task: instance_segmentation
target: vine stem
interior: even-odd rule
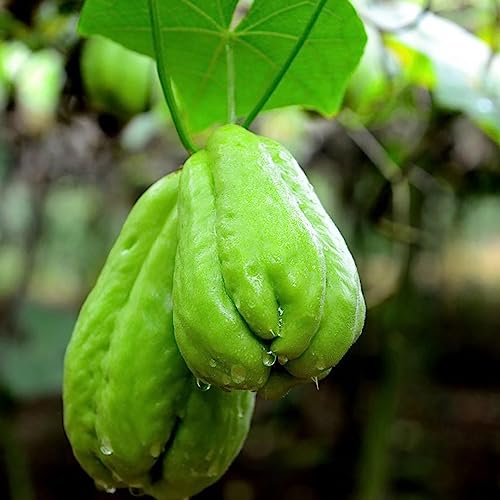
[[[171,77],[169,76],[165,62],[165,53],[163,49],[162,36],[158,0],[148,0],[149,10],[152,29],[153,41],[156,58],[156,65],[163,93],[170,111],[173,122],[180,140],[185,148],[190,154],[195,153],[197,149],[190,138],[184,123],[181,118],[179,109],[173,91]]]
[[[248,128],[258,114],[269,100],[293,62],[310,34],[315,24],[325,5],[327,0],[320,0],[317,5],[311,17],[306,25],[304,30],[292,50],[285,62],[253,109],[249,114],[243,123],[243,127]]]

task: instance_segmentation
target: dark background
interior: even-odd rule
[[[358,265],[368,306],[366,326],[358,342],[316,391],[314,384],[299,388],[278,402],[258,401],[250,435],[240,456],[221,480],[195,498],[235,500],[276,499],[300,500],[347,499],[463,499],[486,500],[500,498],[500,152],[491,130],[460,109],[442,108],[422,79],[373,69],[377,85],[359,94],[360,77],[354,78],[341,114],[333,121],[293,109],[264,114],[254,128],[285,143],[299,160],[346,239]],[[8,1],[0,15],[0,232],[0,497],[14,500],[85,499],[111,498],[97,490],[74,459],[62,427],[61,386],[63,354],[80,306],[93,283],[131,205],[152,182],[181,165],[186,158],[159,98],[157,81],[148,75],[147,101],[126,98],[140,90],[118,76],[96,97],[84,84],[80,65],[85,45],[75,32],[79,1]],[[458,23],[498,48],[498,31],[488,38],[484,33],[500,25],[496,2],[440,2],[440,15]],[[117,492],[113,498],[130,498],[127,492]],[[145,73],[152,75],[152,68],[142,62]],[[421,60],[415,71],[427,71]],[[98,68],[90,72],[98,80]]]

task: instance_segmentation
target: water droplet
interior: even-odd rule
[[[287,356],[283,355],[278,355],[278,360],[281,365],[287,364],[288,360]]]
[[[94,483],[97,490],[102,491],[106,491],[109,487],[107,484],[99,480],[95,480]]]
[[[132,487],[130,488],[129,489],[129,493],[133,496],[137,497],[144,496],[145,494],[144,490],[142,488]]]
[[[157,458],[160,456],[162,449],[162,445],[159,443],[155,443],[151,446],[150,451],[150,453],[153,458]]]
[[[108,443],[102,443],[100,447],[100,451],[103,455],[107,456],[111,456],[113,453],[113,451],[111,447]]]
[[[319,384],[318,377],[311,377],[311,380],[315,383],[317,391],[318,389],[319,391]]]
[[[231,384],[231,379],[228,375],[224,374],[222,377],[222,381],[223,385],[227,386]]]
[[[106,489],[105,487],[105,492],[109,494],[114,494],[116,492],[116,488],[114,487],[107,487]]]
[[[282,328],[283,324],[283,310],[280,305],[278,308],[278,326],[279,332]]]
[[[209,361],[209,365],[213,368],[215,368],[217,365],[216,361],[214,360],[216,359],[210,359]]]
[[[246,371],[244,367],[240,365],[234,365],[231,369],[231,377],[232,379],[235,383],[240,384],[245,380],[246,375]]]
[[[271,351],[267,352],[264,352],[262,356],[263,362],[264,365],[269,367],[273,366],[276,361],[276,355]]]
[[[202,380],[197,378],[196,381],[197,386],[202,392],[206,392],[207,391],[211,388],[211,384],[208,383]]]
[[[208,469],[207,473],[209,477],[216,477],[218,474],[217,469],[215,465],[213,465]]]
[[[279,151],[279,156],[281,159],[286,161],[288,159],[288,155],[285,152],[281,151],[280,153]]]

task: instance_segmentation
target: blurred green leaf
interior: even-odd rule
[[[30,283],[30,295],[38,300],[52,301],[56,303],[73,304],[81,298],[82,291],[94,282],[96,270],[101,266],[105,253],[108,249],[109,243],[101,232],[103,226],[107,228],[111,214],[104,218],[98,216],[102,213],[103,193],[97,190],[94,185],[82,185],[78,186],[61,185],[51,190],[45,202],[44,231],[37,248],[35,266]]]
[[[85,42],[80,62],[83,84],[88,97],[91,103],[96,109],[127,117],[145,111],[150,101],[153,85],[155,70],[153,61],[149,58],[127,49],[111,40],[101,37],[93,37]]]
[[[9,183],[6,187],[0,200],[0,237],[8,237],[17,242],[21,242],[32,221],[32,202],[30,190],[26,184],[20,180]]]
[[[437,103],[442,107],[461,111],[468,115],[498,142],[500,142],[500,54],[492,54],[487,44],[460,26],[433,13],[426,13],[415,24],[404,29],[398,29],[418,17],[421,7],[407,2],[368,3],[364,0],[357,0],[357,4],[362,15],[392,35],[397,41],[426,55],[433,64],[436,76],[434,95]]]
[[[500,199],[495,196],[484,196],[470,199],[465,205],[464,212],[457,228],[460,235],[464,240],[478,244],[488,242],[493,240],[496,241],[500,240],[500,220],[499,216],[500,212]]]
[[[0,248],[0,274],[1,278],[0,283],[0,297],[2,296],[9,295],[15,291],[23,276],[24,264],[24,255],[16,245],[2,245]]]
[[[16,41],[3,42],[0,46],[0,77],[10,84],[14,83],[20,70],[29,57],[31,53],[30,49],[22,42],[15,40]]]
[[[44,49],[31,54],[21,67],[16,78],[16,99],[26,126],[29,130],[36,133],[41,131],[54,120],[65,78],[63,57],[54,49]]]
[[[47,309],[41,306],[32,304],[24,304],[17,313],[17,320],[24,337],[18,340],[0,338],[0,380],[16,398],[33,398],[56,394],[60,392],[62,382],[63,362],[65,348],[68,341],[76,318],[68,312],[52,309]]]
[[[403,44],[390,38],[386,43],[387,48],[393,53],[398,60],[400,64],[403,77],[406,82],[424,87],[430,89],[434,88],[437,82],[435,71],[431,61],[426,55]]]
[[[362,58],[349,83],[347,97],[348,106],[354,110],[360,117],[364,121],[370,119],[375,113],[379,119],[381,107],[387,112],[391,107],[391,101],[394,101],[395,95],[391,79],[388,73],[389,69],[392,75],[396,69],[394,60],[384,46],[383,41],[379,33],[375,30],[368,26],[366,30],[368,37],[367,43]]]

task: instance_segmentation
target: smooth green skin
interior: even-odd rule
[[[306,176],[292,155],[284,150],[280,144],[267,138],[262,138],[275,164],[279,168],[284,179],[293,191],[304,214],[311,223],[322,245],[327,268],[325,305],[319,328],[306,351],[297,359],[292,360],[285,366],[292,375],[301,378],[322,377],[325,370],[335,366],[360,335],[364,325],[366,309],[359,278],[354,261],[341,234],[321,204]]]
[[[158,498],[177,499],[195,494],[222,475],[239,451],[247,433],[253,409],[254,396],[249,393],[226,393],[214,387],[205,393],[198,389],[176,346],[173,331],[171,292],[177,242],[177,195],[180,174],[172,174],[159,181],[140,199],[131,212],[98,280],[82,309],[66,354],[63,392],[65,428],[77,459],[98,485],[106,489],[131,486],[150,492]],[[201,432],[199,422],[203,422],[212,433]],[[217,451],[208,457],[208,452],[216,443]],[[224,434],[228,427],[234,431],[230,436]]]
[[[154,63],[150,58],[129,50],[118,44],[106,38],[95,36],[86,41],[82,51],[80,63],[84,89],[92,104],[98,111],[104,111],[127,117],[132,116],[145,110],[150,102],[153,87]]]
[[[218,129],[209,140],[206,148],[213,179],[216,215],[217,248],[226,289],[250,329],[262,339],[273,339],[270,346],[273,352],[292,360],[304,352],[318,328],[322,311],[325,286],[325,266],[321,246],[311,225],[302,212],[288,185],[284,182],[273,159],[263,147],[265,143],[262,138],[236,126],[229,125]],[[279,321],[278,307],[282,308],[281,325]]]
[[[187,404],[183,421],[169,452],[166,456],[163,466],[162,480],[144,488],[145,492],[160,500],[175,500],[181,497],[189,497],[217,481],[227,469],[239,452],[248,433],[254,408],[255,394],[245,391],[226,392],[214,387],[205,392],[201,392],[193,381],[194,386]]]
[[[264,365],[262,360],[266,350],[259,340],[251,334],[226,290],[219,260],[215,228],[216,216],[212,184],[206,151],[200,151],[189,158],[183,168],[179,196],[179,239],[174,279],[173,297],[174,307],[174,327],[177,344],[190,369],[197,377],[220,387],[254,390],[264,384],[268,377],[270,368]]]
[[[183,169],[179,199],[180,228],[173,291],[175,336],[180,350],[190,369],[198,377],[221,388],[253,390],[268,398],[280,397],[296,384],[323,379],[360,334],[364,320],[365,308],[356,267],[341,235],[321,205],[307,179],[288,151],[276,142],[255,135],[235,125],[227,125],[217,130],[209,139],[206,148],[189,159]],[[272,369],[264,365],[263,357],[268,349],[278,355],[282,368],[277,362]]]

